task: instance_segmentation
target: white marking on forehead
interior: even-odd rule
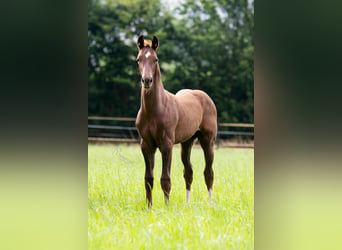
[[[146,51],[148,52],[145,54],[146,59],[147,58],[151,55],[150,51]]]

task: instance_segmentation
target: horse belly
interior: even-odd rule
[[[192,119],[188,119],[181,121],[176,128],[175,133],[175,143],[181,143],[190,139],[199,129],[199,123],[196,119],[190,120]]]
[[[203,117],[203,109],[201,103],[199,99],[192,95],[193,90],[185,90],[177,96],[178,106],[178,122],[176,127],[175,136],[177,143],[186,141],[192,137],[199,129]]]

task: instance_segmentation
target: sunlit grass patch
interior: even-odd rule
[[[228,249],[254,249],[254,151],[250,149],[234,149],[220,148],[215,150],[214,171],[215,175],[213,191],[213,200],[209,202],[203,174],[204,168],[204,160],[203,153],[200,147],[194,146],[191,157],[194,170],[194,175],[190,203],[185,202],[185,185],[183,177],[183,166],[180,159],[180,146],[174,146],[171,171],[171,180],[172,184],[169,207],[165,206],[164,199],[159,180],[161,175],[161,159],[160,154],[157,150],[154,174],[155,178],[153,193],[153,208],[148,210],[145,201],[144,176],[145,165],[139,146],[111,145],[90,145],[88,147],[88,243],[89,249]]]

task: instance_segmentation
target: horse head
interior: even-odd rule
[[[145,89],[149,89],[152,85],[154,80],[154,74],[158,66],[158,64],[157,49],[159,45],[159,41],[157,37],[153,36],[152,42],[151,40],[144,40],[144,38],[141,34],[138,38],[137,42],[137,46],[139,50],[139,52],[136,60],[139,66],[139,68],[141,76],[141,82]]]

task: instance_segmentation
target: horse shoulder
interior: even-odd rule
[[[138,129],[138,131],[141,126],[142,126],[142,122],[141,109],[139,109],[135,122],[135,125]]]
[[[137,117],[135,123],[137,129],[141,137],[146,137],[144,136],[148,133],[149,127],[148,122],[145,117],[142,110],[140,109],[137,115]]]

